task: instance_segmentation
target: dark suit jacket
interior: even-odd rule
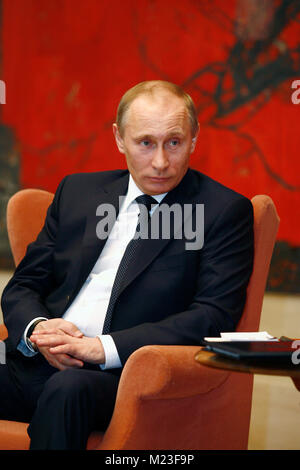
[[[221,331],[232,331],[239,320],[244,306],[247,284],[252,270],[253,256],[253,213],[251,201],[199,172],[189,169],[180,184],[167,195],[163,202],[171,204],[205,204],[204,247],[199,250],[185,250],[186,239],[154,240],[145,240],[137,263],[131,265],[126,282],[115,306],[111,327],[111,333],[123,364],[134,350],[148,344],[200,344],[203,336],[218,336]],[[14,275],[3,292],[2,307],[11,345],[15,349],[28,323],[35,317],[42,316],[49,318],[61,317],[74,299],[100,254],[105,242],[96,238],[96,226],[100,219],[96,215],[96,209],[100,204],[111,203],[118,209],[120,195],[126,195],[129,176],[128,171],[119,170],[107,172],[76,174],[65,177],[58,187],[53,202],[48,211],[44,227],[35,242],[29,245],[26,255],[17,268]]]

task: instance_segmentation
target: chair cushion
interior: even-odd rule
[[[101,443],[103,439],[103,433],[102,433],[98,431],[95,431],[91,433],[88,439],[87,446],[87,450],[96,450]]]
[[[16,422],[12,421],[0,420],[0,450],[28,450],[29,448],[30,440],[27,431],[28,423]],[[97,449],[101,442],[103,438],[103,434],[95,430],[89,437],[87,445],[87,450],[92,450]]]
[[[28,450],[30,441],[27,431],[28,423],[16,422],[12,421],[0,420],[0,450]]]

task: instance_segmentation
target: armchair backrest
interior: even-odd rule
[[[34,241],[42,228],[46,215],[47,210],[53,199],[54,194],[40,189],[25,189],[17,192],[9,200],[7,208],[7,226],[8,236],[15,265],[17,266],[24,256],[25,255],[28,244]]]
[[[254,212],[254,262],[252,274],[247,289],[247,297],[243,315],[238,325],[237,331],[258,331],[263,300],[271,260],[279,224],[280,220],[277,213],[275,206],[271,198],[266,195],[256,195],[251,200]]]

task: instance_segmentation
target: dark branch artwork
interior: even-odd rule
[[[185,89],[190,91],[198,97],[197,107],[200,119],[202,114],[206,114],[207,109],[211,110],[209,117],[200,124],[218,129],[225,129],[232,132],[251,146],[243,158],[248,158],[255,154],[260,160],[267,174],[284,188],[290,191],[299,191],[300,186],[292,184],[281,176],[271,165],[253,136],[241,130],[247,120],[248,121],[271,99],[273,94],[281,84],[288,80],[297,79],[300,75],[300,23],[299,27],[299,42],[296,47],[291,48],[281,39],[281,35],[291,22],[300,22],[300,0],[283,0],[279,2],[258,0],[239,0],[240,12],[243,5],[247,20],[247,6],[249,23],[237,17],[235,32],[236,41],[228,54],[226,61],[211,63],[196,71],[181,84]],[[216,10],[212,1],[209,8],[203,8],[204,4],[198,6],[200,12],[214,20],[211,12]],[[228,18],[219,12],[217,16],[219,25],[223,17],[225,29],[230,23]],[[211,84],[213,76],[215,80],[215,87],[211,91],[201,85],[204,81]],[[245,105],[250,102],[254,104],[250,112],[245,109]],[[259,23],[258,31],[255,30],[256,18]],[[237,118],[230,119],[226,122],[235,113]],[[255,39],[256,34],[259,38]]]

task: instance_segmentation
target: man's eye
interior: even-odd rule
[[[171,139],[170,142],[170,146],[175,147],[179,144],[179,140],[177,139]]]
[[[141,145],[145,147],[149,147],[150,145],[150,141],[148,140],[143,140],[142,142],[141,140]]]

